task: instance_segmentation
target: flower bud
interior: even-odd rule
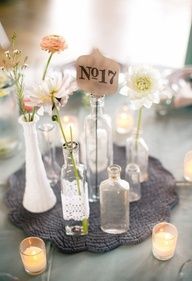
[[[17,55],[21,53],[21,51],[17,49],[16,48],[13,52],[13,54]]]
[[[11,58],[10,53],[11,52],[7,51],[3,54],[5,54],[6,58],[10,59]]]
[[[56,121],[58,121],[58,119],[57,115],[52,115],[52,121],[58,122]]]

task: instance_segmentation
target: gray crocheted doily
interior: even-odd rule
[[[142,184],[142,197],[140,201],[131,203],[130,212],[130,228],[127,233],[119,235],[107,234],[101,231],[100,226],[99,203],[90,203],[90,220],[89,233],[87,236],[75,237],[65,235],[60,195],[60,188],[58,183],[53,189],[57,197],[57,204],[52,210],[39,214],[34,214],[25,210],[22,205],[22,200],[25,182],[25,172],[24,167],[9,178],[10,187],[5,196],[5,202],[10,210],[9,215],[10,220],[17,226],[23,229],[26,234],[32,236],[38,236],[44,239],[51,240],[61,250],[65,253],[74,253],[83,251],[98,252],[107,252],[121,245],[133,245],[141,242],[151,235],[151,230],[156,223],[164,220],[169,221],[171,208],[177,204],[178,198],[176,191],[175,180],[171,174],[163,168],[161,164],[157,159],[150,157],[149,162],[149,181]],[[114,163],[125,166],[125,148],[114,147]],[[62,163],[62,155],[61,151],[57,151],[57,156],[58,162]]]

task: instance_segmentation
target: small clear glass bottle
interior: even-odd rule
[[[101,182],[107,177],[107,167],[112,164],[113,160],[112,130],[110,115],[104,114],[103,110],[104,104],[104,97],[98,98],[91,96],[90,99],[91,108],[91,112],[85,119],[84,125],[85,135],[85,148],[86,160],[87,176],[89,191],[89,199],[91,202],[99,200],[99,186]]]
[[[83,165],[79,163],[79,145],[75,142],[69,142],[63,146],[64,160],[64,164],[61,170],[61,197],[62,201],[63,217],[65,221],[65,231],[67,235],[86,235],[88,232],[89,205],[88,196],[88,189],[87,184],[85,178],[85,170]]]
[[[129,183],[126,181],[120,178],[121,167],[115,164],[108,167],[108,172],[109,178],[100,184],[100,209],[101,225],[101,229],[105,232],[113,234],[120,234],[128,231],[129,227]]]
[[[38,126],[38,131],[40,140],[41,150],[43,154],[42,157],[48,178],[51,184],[54,185],[59,181],[60,175],[61,170],[56,160],[55,149],[54,139],[56,132],[56,128],[54,124],[52,123],[43,123]]]
[[[148,147],[142,136],[142,132],[138,132],[140,133],[138,135],[135,131],[134,134],[127,139],[126,144],[126,158],[127,164],[133,163],[138,165],[140,170],[140,182],[143,182],[148,180],[148,160],[149,156]]]
[[[127,165],[125,171],[125,178],[129,183],[130,190],[129,193],[129,201],[132,202],[138,201],[141,197],[141,192],[140,175],[140,170],[138,165],[133,163],[131,163]]]
[[[19,135],[18,122],[19,112],[17,104],[15,91],[15,87],[12,81],[8,80],[8,79],[5,75],[0,72],[0,158],[4,158],[9,157],[15,154],[18,150],[20,142],[19,139]]]

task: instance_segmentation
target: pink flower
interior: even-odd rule
[[[49,51],[47,52],[53,53],[57,52],[62,51],[68,47],[66,42],[63,37],[56,35],[49,35],[44,37],[43,37],[40,44],[42,50]]]
[[[33,104],[30,98],[26,97],[25,99],[24,97],[23,103],[24,103],[23,107],[24,105],[24,110],[28,112],[32,112],[33,110],[34,105]]]

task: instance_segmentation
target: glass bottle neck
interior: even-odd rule
[[[114,164],[108,167],[108,171],[109,179],[111,179],[113,181],[118,181],[120,178],[121,167],[117,165]]]
[[[74,161],[77,166],[79,163],[79,147],[78,143],[74,142],[73,143],[69,142],[66,145],[65,143],[63,147],[63,151],[64,157],[65,165],[70,166],[74,165]]]
[[[115,175],[117,176],[111,175],[109,176],[110,180],[114,181],[118,181],[120,179],[120,175]]]
[[[90,100],[91,110],[91,114],[95,114],[94,115],[97,113],[98,115],[102,115],[103,113],[104,101],[104,97],[97,98],[93,96],[91,96]]]

